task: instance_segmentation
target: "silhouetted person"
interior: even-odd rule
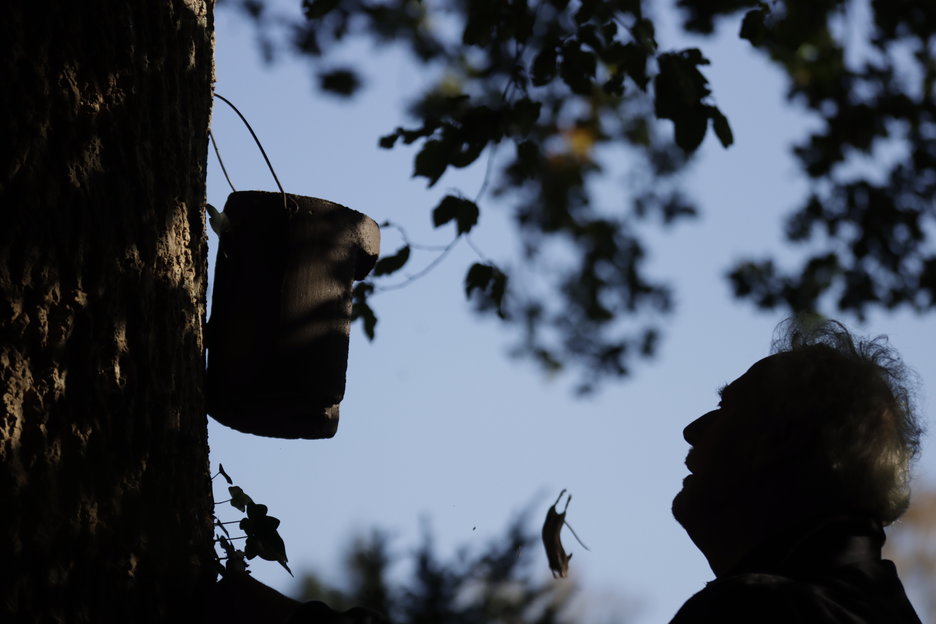
[[[826,322],[807,332],[788,322],[782,338],[775,341],[774,354],[754,364],[745,374],[721,390],[719,407],[686,426],[683,437],[692,446],[685,461],[690,473],[673,502],[673,514],[705,556],[717,577],[680,609],[670,624],[787,623],[920,624],[890,561],[882,560],[883,527],[897,519],[909,505],[910,463],[918,453],[921,428],[914,413],[905,368],[885,340],[858,341],[838,323]]]

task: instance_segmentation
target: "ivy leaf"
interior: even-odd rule
[[[255,521],[267,517],[268,507],[263,504],[256,504],[251,502],[247,507],[246,511],[248,518]]]
[[[252,499],[238,486],[232,486],[228,488],[228,490],[231,496],[230,504],[242,512],[246,510],[247,506],[253,504]]]
[[[401,269],[406,263],[410,257],[410,245],[403,245],[395,254],[379,259],[376,264],[373,273],[376,276],[388,275]]]
[[[233,556],[236,551],[234,547],[226,537],[222,536],[218,539],[222,549],[228,557]]]
[[[230,537],[230,534],[224,524],[217,520],[215,522],[215,526],[222,531],[225,535],[225,536]],[[222,541],[224,539],[223,535],[222,537]]]
[[[258,504],[255,508],[255,515],[251,518],[245,518],[241,523],[241,527],[247,535],[245,550],[248,559],[258,556],[265,560],[278,562],[292,575],[287,563],[288,559],[286,554],[284,541],[277,531],[281,520],[272,516],[268,516],[266,507]]]
[[[433,211],[433,222],[435,227],[439,227],[455,219],[458,234],[468,233],[477,222],[479,215],[479,209],[473,201],[447,194]]]
[[[223,468],[223,465],[219,463],[219,474],[223,476],[226,481],[229,485],[233,485],[233,481],[225,471]]]

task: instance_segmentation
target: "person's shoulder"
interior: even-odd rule
[[[757,622],[763,624],[802,622],[832,622],[822,604],[823,600],[814,591],[812,585],[781,576],[766,574],[750,573],[721,578],[710,583],[686,602],[673,619],[670,624],[720,623],[724,624]]]

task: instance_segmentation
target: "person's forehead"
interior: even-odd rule
[[[765,391],[783,384],[797,365],[796,354],[791,352],[784,352],[768,356],[754,363],[746,372],[719,391],[719,395],[724,398],[734,394]]]

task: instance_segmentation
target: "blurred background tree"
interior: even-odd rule
[[[936,622],[936,594],[932,591],[936,583],[936,484],[919,481],[913,491],[911,506],[902,518],[888,529],[888,539],[885,545],[884,555],[895,562],[900,571],[902,581],[905,586],[918,589],[915,607],[923,622]]]
[[[424,527],[422,541],[409,557],[395,554],[388,534],[376,528],[353,539],[344,556],[343,583],[333,580],[343,575],[333,570],[325,576],[309,572],[300,577],[294,595],[301,600],[322,600],[339,611],[360,605],[387,614],[391,621],[412,624],[567,624],[587,622],[613,622],[623,624],[631,619],[626,611],[602,615],[579,600],[581,593],[574,576],[559,580],[551,578],[542,560],[540,537],[529,530],[526,516],[518,516],[499,537],[482,549],[459,548],[453,557],[444,560],[438,554],[428,527]]]

